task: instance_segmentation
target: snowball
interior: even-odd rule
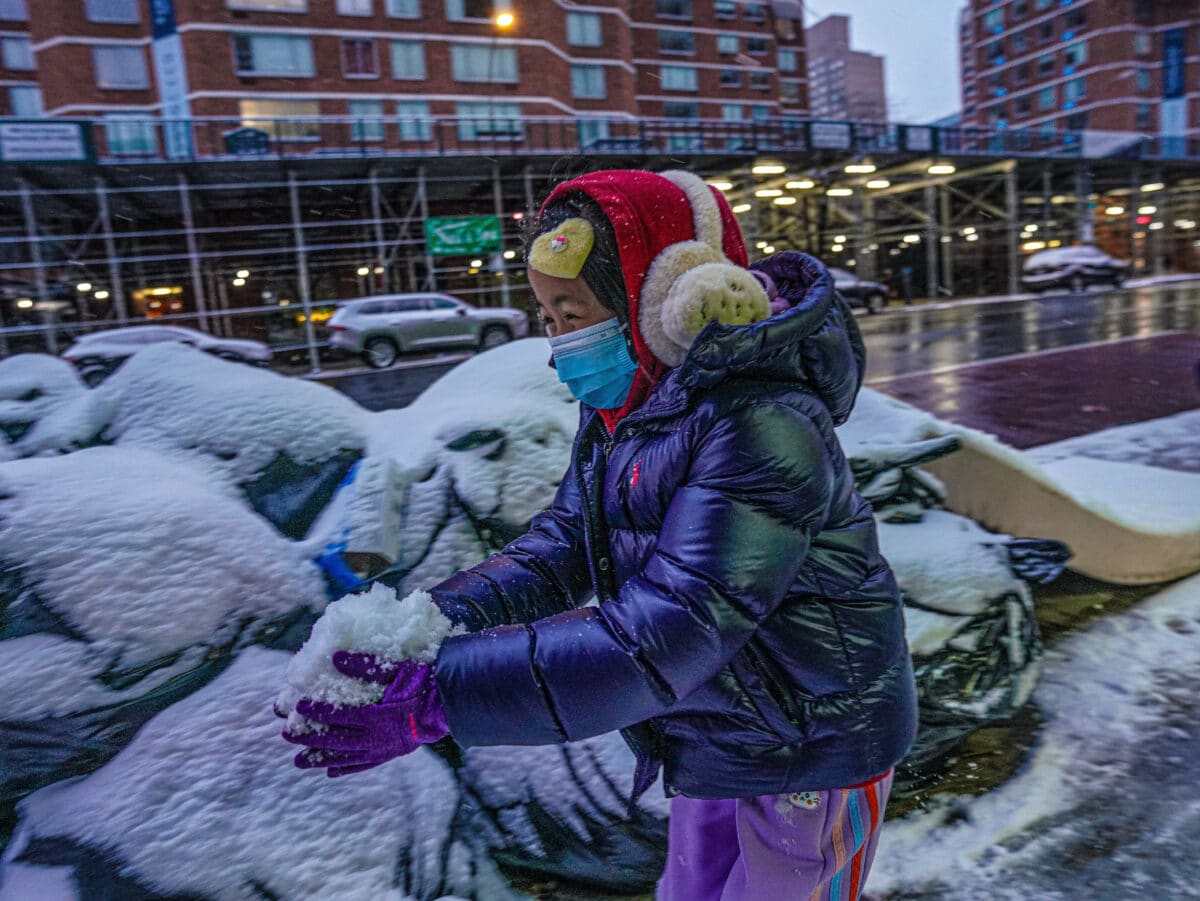
[[[334,668],[331,658],[336,650],[371,654],[390,660],[413,660],[432,664],[442,643],[453,631],[452,625],[425,591],[415,591],[397,602],[395,590],[377,583],[368,592],[349,596],[331,604],[314,626],[310,637],[289,663],[286,673],[286,685],[277,698],[277,711],[288,714],[290,730],[302,733],[310,724],[294,710],[297,701],[304,697],[339,705],[359,706],[379,702],[386,687],[345,676]]]

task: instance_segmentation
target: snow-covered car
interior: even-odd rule
[[[172,325],[139,325],[124,328],[105,330],[78,336],[75,341],[61,356],[75,365],[89,386],[96,384],[110,374],[126,359],[146,346],[163,343],[177,343],[191,346],[223,359],[258,366],[267,366],[273,357],[269,345],[254,340],[217,337],[195,329]]]
[[[853,306],[861,306],[870,314],[876,314],[887,305],[889,293],[887,287],[881,283],[860,278],[855,274],[843,269],[831,268],[830,272],[833,278],[836,290]]]
[[[486,350],[528,334],[528,319],[524,312],[510,308],[476,308],[445,294],[395,294],[361,298],[341,304],[328,323],[331,346],[344,352],[362,355],[366,363],[374,368],[386,368],[392,365],[401,353],[457,346],[471,346]]]
[[[1025,260],[1021,280],[1023,286],[1028,290],[1036,292],[1063,290],[1079,293],[1094,285],[1106,285],[1119,289],[1129,274],[1129,263],[1112,257],[1094,246],[1088,245],[1075,246],[1054,248],[1036,252]]]

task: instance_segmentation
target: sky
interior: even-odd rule
[[[965,4],[962,0],[805,0],[805,21],[811,24],[828,15],[845,14],[851,17],[851,48],[885,56],[885,75],[891,120],[903,122],[923,123],[956,112],[960,107],[957,28],[958,12]]]

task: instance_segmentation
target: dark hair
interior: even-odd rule
[[[542,212],[524,236],[526,255],[537,237],[553,230],[569,218],[582,218],[593,227],[594,243],[579,275],[603,306],[612,311],[623,325],[627,325],[629,316],[627,291],[621,267],[617,242],[611,224],[599,204],[582,192],[572,192],[558,198]]]

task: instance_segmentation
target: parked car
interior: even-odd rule
[[[1129,273],[1129,263],[1112,257],[1092,245],[1054,248],[1037,252],[1026,259],[1023,269],[1022,284],[1030,291],[1039,292],[1057,290],[1067,290],[1078,293],[1095,284],[1110,285],[1114,288],[1120,288]]]
[[[79,335],[74,342],[61,356],[76,366],[85,382],[93,386],[103,380],[131,355],[147,345],[165,342],[174,342],[190,345],[220,358],[257,366],[267,366],[272,358],[271,347],[261,342],[244,339],[220,338],[194,329],[171,325],[140,325]]]
[[[378,295],[349,301],[341,305],[328,322],[331,346],[347,352],[361,354],[367,364],[374,368],[390,367],[401,353],[463,345],[488,349],[528,334],[528,320],[524,311],[508,308],[475,308],[447,294],[415,294]]]
[[[853,306],[863,306],[869,314],[875,314],[887,305],[889,295],[888,288],[882,283],[862,279],[847,270],[833,268],[829,269],[834,279],[835,289]]]

